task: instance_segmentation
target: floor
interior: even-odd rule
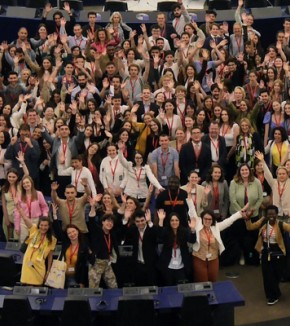
[[[221,268],[219,278],[219,280],[229,280],[229,278],[225,275],[229,273],[240,275],[236,278],[230,278],[233,282],[241,294],[245,299],[245,306],[235,308],[235,325],[268,326],[290,326],[290,282],[281,283],[280,289],[281,287],[282,296],[277,304],[273,306],[268,306],[264,294],[262,281],[261,266],[236,266],[226,267]]]

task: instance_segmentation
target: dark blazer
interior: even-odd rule
[[[219,152],[219,158],[217,162],[220,165],[224,168],[226,164],[227,151],[226,146],[225,140],[223,136],[218,136]],[[202,139],[202,142],[206,144],[211,148],[211,141],[209,135],[207,134],[208,135],[204,135]]]
[[[158,241],[163,244],[162,252],[161,253],[157,264],[157,268],[163,272],[167,271],[172,255],[172,251],[173,247],[170,241],[170,229],[166,227],[158,227]],[[191,269],[191,256],[189,252],[188,245],[187,243],[194,243],[196,240],[196,234],[190,232],[190,230],[180,226],[180,238],[182,242],[178,243],[181,253],[182,261],[184,265],[184,269],[186,274],[188,275]]]
[[[26,165],[29,171],[31,178],[36,180],[38,178],[39,174],[39,165],[40,149],[37,141],[36,141],[32,139],[31,140],[33,146],[31,149],[28,145],[26,148],[24,156]],[[23,148],[25,148],[26,144],[21,142],[19,138],[16,143],[12,145],[11,144],[8,146],[4,156],[5,159],[13,161],[12,162],[12,167],[16,169],[18,172],[21,179],[23,175],[23,171],[20,166],[19,161],[15,158],[18,156],[18,152],[21,151],[20,143],[21,143]]]
[[[145,230],[142,241],[142,249],[144,261],[146,265],[154,266],[157,260],[157,253],[156,249],[157,245],[157,229],[155,226],[149,227],[148,224]],[[135,224],[127,228],[127,233],[125,243],[127,245],[133,245],[133,256],[134,262],[137,262],[138,258],[139,237],[139,233],[138,229]]]
[[[214,40],[213,37],[209,36],[205,39],[204,43],[203,48],[208,49],[210,52],[212,49],[210,45],[210,42]],[[224,38],[218,37],[216,37],[216,44],[219,44],[223,39]]]
[[[144,117],[143,116],[145,113],[143,101],[137,101],[137,103],[135,103],[139,105],[139,107],[136,113],[137,118],[137,122],[142,122],[144,121]],[[148,111],[153,111],[155,118],[158,114],[159,106],[156,104],[152,102],[151,102],[150,106],[150,110]]]
[[[191,171],[197,168],[199,169],[199,176],[201,179],[201,181],[204,181],[208,172],[211,167],[212,163],[211,151],[209,146],[202,142],[200,153],[198,159],[196,158],[193,146],[190,140],[189,142],[183,145],[179,154],[179,165],[181,173],[181,184],[183,185],[187,183],[187,179],[190,171]]]
[[[87,243],[84,241],[82,241],[78,250],[77,260],[75,270],[75,279],[76,283],[81,284],[85,284],[83,285],[88,286],[88,261],[91,259],[89,253],[89,249]],[[60,225],[59,220],[54,220],[53,223],[53,228],[55,235],[57,238],[57,240],[62,242],[62,247],[61,251],[60,260],[65,259],[65,255],[67,250],[70,246],[71,244],[68,238],[65,233],[66,232],[63,232]]]

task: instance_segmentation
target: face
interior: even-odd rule
[[[221,115],[222,109],[219,107],[215,107],[214,110],[214,114],[218,119]]]
[[[129,137],[129,136],[127,131],[123,131],[120,135],[119,138],[121,141],[126,143],[128,141]]]
[[[24,138],[29,137],[30,137],[30,131],[28,130],[20,130],[19,133],[22,140],[24,140]]]
[[[114,224],[113,220],[109,219],[104,220],[106,221],[102,221],[102,228],[105,230],[109,231],[113,228]]]
[[[242,166],[240,169],[240,174],[243,179],[246,179],[250,176],[250,172],[248,167],[246,166]]]
[[[278,170],[277,171],[277,180],[281,182],[285,182],[288,178],[288,175],[286,170],[281,168]]]
[[[280,112],[281,110],[281,106],[279,102],[278,101],[274,101],[272,104],[273,110],[275,112]]]
[[[136,209],[136,205],[134,201],[132,199],[128,199],[126,202],[126,209],[131,210],[129,211],[134,211]]]
[[[205,214],[203,217],[203,225],[206,227],[210,227],[212,225],[213,219],[211,215],[209,214]]]
[[[65,196],[68,201],[73,201],[76,197],[77,194],[75,188],[71,187],[72,188],[66,188],[65,192]]]
[[[265,93],[261,93],[260,96],[263,103],[267,103],[269,100],[269,96],[267,92],[263,92]]]
[[[170,220],[170,226],[173,230],[177,230],[180,224],[180,222],[178,218],[176,218],[178,217],[173,215]]]
[[[210,137],[214,138],[218,137],[219,133],[219,128],[218,124],[211,124],[209,128],[209,133]]]
[[[196,185],[198,183],[199,179],[198,174],[196,173],[191,173],[189,177],[188,178],[189,183],[192,185]]]
[[[46,234],[49,229],[49,222],[47,221],[41,221],[39,225],[39,230],[41,234]]]
[[[183,130],[177,130],[175,134],[177,140],[183,141],[185,138],[185,134]]]
[[[71,163],[73,168],[76,169],[80,169],[82,166],[82,162],[79,160],[72,160],[72,162]]]
[[[211,108],[213,104],[213,103],[212,99],[209,98],[204,101],[205,108],[207,108],[211,109]]]
[[[74,34],[78,37],[80,37],[82,34],[82,29],[80,25],[76,25],[73,29]]]
[[[185,120],[185,127],[188,128],[192,128],[194,124],[194,122],[192,118],[188,117],[186,117]]]
[[[285,168],[286,168],[288,172],[288,176],[290,172],[290,162],[288,159],[285,164]]]
[[[258,162],[255,167],[255,171],[258,173],[262,173],[263,171],[263,163],[262,162]]]
[[[48,120],[49,119],[53,118],[54,113],[53,108],[47,108],[45,112],[45,116]]]
[[[116,147],[114,146],[108,146],[107,150],[107,154],[112,158],[114,158],[117,154]]]
[[[68,137],[70,133],[70,131],[68,127],[69,126],[61,125],[59,129],[60,133],[60,136],[64,138]]]
[[[96,154],[98,150],[98,146],[95,144],[91,145],[88,149],[88,153],[91,155],[92,155]]]
[[[52,66],[50,61],[46,59],[44,59],[42,64],[44,69],[47,70],[49,70]]]
[[[197,143],[201,141],[201,133],[200,129],[199,129],[196,128],[192,130],[191,135],[192,141]]]
[[[173,113],[174,107],[174,105],[172,103],[168,102],[166,103],[164,108],[165,108],[166,113]]]
[[[40,128],[35,128],[33,131],[32,135],[33,139],[37,140],[41,138],[42,134],[42,132]]]
[[[149,89],[144,89],[142,93],[142,98],[145,102],[146,101],[150,100],[151,94],[151,93]]]
[[[131,77],[136,77],[138,75],[139,71],[137,67],[133,66],[132,65],[129,69],[129,73]]]
[[[10,185],[11,184],[15,184],[17,182],[18,178],[17,174],[13,173],[15,172],[10,172],[9,174],[8,172],[7,179]]]
[[[26,178],[22,180],[22,186],[25,191],[30,190],[32,189],[32,185],[31,181],[27,178]]]
[[[234,94],[235,99],[237,100],[241,100],[242,99],[244,94],[243,93],[241,90],[242,89],[235,89]]]
[[[161,148],[165,149],[168,148],[169,144],[169,138],[167,137],[160,137],[159,142],[159,143],[161,147]]]
[[[151,130],[155,133],[157,133],[159,129],[157,124],[153,121],[150,123]]]
[[[158,95],[157,93],[156,100],[158,103],[163,103],[165,101],[165,97],[163,93],[159,93]]]
[[[271,69],[270,68],[267,72],[267,75],[269,79],[273,80],[275,77],[274,71]]]
[[[143,158],[141,154],[137,153],[135,156],[135,163],[141,165],[143,161]]]
[[[284,110],[288,117],[289,115],[290,117],[290,105],[288,104],[286,104],[284,108]],[[1,125],[1,121],[0,119],[0,123]]]
[[[135,223],[138,229],[140,230],[144,230],[144,229],[146,225],[146,221],[145,217],[139,217],[135,218]]]
[[[105,194],[102,198],[102,201],[104,205],[110,205],[112,203],[111,196],[109,194]]]
[[[149,115],[145,115],[144,118],[144,124],[145,122],[146,126],[150,126],[150,125],[152,121],[152,117]]]
[[[267,215],[266,213],[267,219],[268,219],[270,224],[273,225],[275,224],[277,218],[277,214],[275,210],[274,209],[270,209],[268,210],[267,211]]]
[[[21,28],[18,33],[18,36],[21,41],[26,41],[28,34],[27,30],[25,29],[27,28]]]
[[[280,130],[275,130],[274,134],[274,138],[275,142],[281,142],[282,140],[282,135]]]
[[[206,116],[204,111],[200,111],[197,115],[197,117],[198,121],[203,122],[204,121]]]
[[[78,79],[78,83],[81,88],[84,88],[86,86],[87,80],[85,76],[79,76]]]
[[[193,77],[195,72],[193,68],[194,67],[189,66],[188,68],[187,66],[186,72],[188,77]]]
[[[68,238],[72,241],[74,241],[78,240],[79,231],[77,229],[73,228],[68,228],[67,230],[67,234]]]
[[[93,132],[93,131],[92,127],[88,126],[87,126],[85,130],[85,137],[89,138],[90,137],[92,136]]]
[[[116,69],[115,65],[110,64],[110,66],[109,64],[106,68],[106,70],[109,76],[111,76],[115,74],[116,73]]]
[[[244,122],[240,124],[242,125],[240,126],[243,133],[248,133],[250,131],[250,127],[249,127],[248,123]]]
[[[190,34],[191,36],[193,33],[193,28],[191,26],[187,25],[184,27],[184,31]]]
[[[114,14],[116,15],[113,15],[112,19],[113,23],[119,23],[120,21],[120,16],[118,14]]]
[[[105,31],[99,31],[98,34],[98,39],[101,41],[105,41],[106,37],[106,35]]]
[[[242,112],[248,111],[247,110],[248,108],[246,102],[242,101],[241,102],[239,107]]]

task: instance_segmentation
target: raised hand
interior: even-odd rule
[[[145,213],[145,218],[147,223],[152,222],[151,217],[151,213],[150,209],[147,209]]]
[[[264,161],[264,154],[263,153],[259,151],[255,151],[255,157],[260,161]]]
[[[56,191],[59,187],[58,183],[56,182],[52,182],[51,186],[51,190],[54,191]]]
[[[157,210],[157,213],[159,220],[164,221],[165,217],[166,217],[166,213],[165,213],[164,209],[161,209]]]
[[[195,218],[191,218],[188,222],[188,225],[192,232],[195,230],[196,226],[196,219]]]

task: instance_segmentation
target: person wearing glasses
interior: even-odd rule
[[[144,165],[143,156],[138,152],[135,153],[134,159],[134,163],[127,161],[123,154],[124,143],[120,140],[118,143],[119,152],[118,150],[118,157],[121,164],[127,171],[126,176],[121,185],[121,188],[123,188],[125,194],[131,197],[136,198],[140,201],[145,201],[148,194],[148,187],[146,182],[146,178],[150,179],[149,180],[159,191],[164,189],[160,184],[150,169],[149,165]]]

